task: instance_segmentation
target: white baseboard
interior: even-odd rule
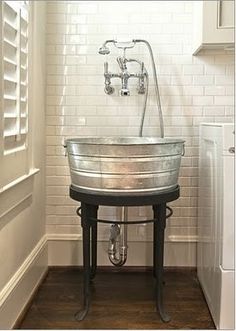
[[[48,242],[48,262],[49,266],[63,266],[82,265],[82,241],[75,237],[71,238],[71,234],[63,235],[63,238],[55,237],[50,235]],[[187,241],[182,240],[178,242],[165,242],[165,256],[164,262],[165,266],[177,266],[196,267],[196,242],[194,241],[187,242]],[[128,256],[126,264],[128,266],[152,266],[152,242],[133,242],[129,241],[128,246]],[[108,241],[98,241],[98,265],[102,266],[111,265],[107,255]]]
[[[0,329],[12,329],[27,304],[32,296],[35,290],[47,271],[48,267],[47,237],[43,236],[21,266],[5,286],[0,293]]]

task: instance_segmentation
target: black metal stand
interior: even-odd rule
[[[106,223],[112,223],[115,221],[101,220],[97,219],[97,212],[100,205],[113,206],[137,206],[152,205],[154,218],[150,220],[127,222],[129,224],[148,223],[153,222],[153,274],[156,279],[156,305],[162,321],[166,322],[170,321],[170,317],[166,313],[163,306],[163,269],[164,247],[164,235],[166,224],[166,203],[178,199],[179,195],[179,187],[167,192],[161,193],[160,192],[130,195],[94,193],[89,193],[80,189],[70,186],[70,197],[75,200],[81,202],[81,223],[83,231],[83,264],[84,274],[83,303],[83,309],[76,313],[75,317],[79,321],[83,320],[88,313],[91,299],[90,292],[90,281],[95,277],[97,264],[97,223],[101,222]]]

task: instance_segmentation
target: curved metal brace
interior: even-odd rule
[[[94,222],[109,224],[141,224],[157,222],[159,220],[157,219],[148,220],[134,221],[117,221],[105,220],[92,217],[90,217],[90,221],[91,220]],[[170,211],[169,212],[166,216],[166,219],[170,217],[173,213],[173,211],[171,207],[167,206],[166,205],[166,209]],[[77,215],[81,217],[81,207],[78,207],[76,211]]]

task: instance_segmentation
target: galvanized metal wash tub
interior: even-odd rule
[[[158,191],[166,191],[176,187],[178,180],[179,169],[184,146],[184,141],[180,139],[149,137],[85,137],[81,138],[67,139],[65,145],[68,155],[72,185],[90,192],[97,191],[107,193],[133,194]]]

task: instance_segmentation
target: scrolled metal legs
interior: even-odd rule
[[[85,318],[89,310],[90,304],[90,281],[95,277],[97,264],[97,222],[94,221],[97,217],[98,206],[82,203],[81,206],[81,222],[83,233],[83,279],[83,306],[82,310],[78,311],[75,316],[76,320],[81,321]],[[169,322],[170,318],[166,313],[163,306],[163,266],[164,244],[164,235],[166,223],[166,204],[164,203],[158,205],[153,205],[154,217],[155,221],[153,227],[153,273],[156,279],[156,304],[162,321]]]
[[[78,311],[75,315],[76,320],[81,321],[85,318],[89,310],[90,304],[90,279],[94,277],[96,270],[96,265],[97,247],[94,239],[97,237],[97,228],[93,222],[91,221],[90,217],[96,217],[97,211],[97,207],[95,206],[82,203],[81,206],[81,223],[83,231],[83,271],[84,275],[83,284],[83,306],[82,310]],[[90,245],[91,245],[90,241],[91,237],[91,229],[92,231],[92,250]],[[92,267],[90,266],[92,261]],[[91,255],[91,250],[92,252],[92,258]]]
[[[157,309],[163,322],[169,322],[171,318],[165,311],[163,305],[163,266],[164,244],[164,235],[166,223],[166,204],[164,203],[160,205],[154,205],[153,207],[154,215],[154,219],[156,219],[159,221],[154,222],[153,231],[153,273],[156,278],[156,301]]]

